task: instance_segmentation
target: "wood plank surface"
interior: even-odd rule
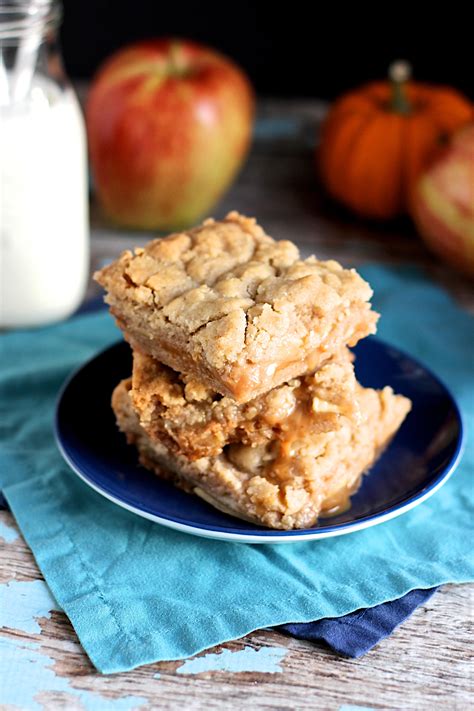
[[[86,657],[66,616],[57,610],[38,620],[40,631],[35,634],[3,627],[0,632],[0,642],[12,641],[18,646],[25,642],[39,642],[41,653],[53,660],[49,665],[59,679],[67,680],[70,691],[40,693],[45,709],[58,709],[105,708],[106,700],[116,700],[117,708],[204,711],[218,709],[315,709],[333,711],[350,707],[377,709],[411,709],[421,711],[436,709],[467,711],[473,704],[472,614],[474,599],[474,585],[444,587],[386,640],[359,660],[341,658],[322,646],[297,640],[269,630],[252,633],[245,638],[210,650],[199,656],[204,659],[199,673],[185,673],[178,671],[187,663],[175,662],[152,664],[124,674],[102,676],[95,671]],[[12,581],[41,581],[42,577],[27,546],[19,534],[15,539],[0,546],[0,584]],[[235,654],[245,648],[256,650],[277,649],[280,655],[279,671],[212,671],[216,660],[210,656],[228,650]],[[18,531],[11,514],[0,511],[0,524],[14,532]],[[42,688],[41,680],[33,677],[24,682]],[[139,697],[141,702],[124,705],[124,700]],[[32,597],[34,611],[34,599],[39,597],[37,589]]]

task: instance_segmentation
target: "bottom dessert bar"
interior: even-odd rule
[[[334,429],[317,433],[305,431],[304,424],[288,433],[288,438],[253,446],[235,443],[226,446],[218,456],[204,457],[193,461],[179,452],[172,452],[156,437],[152,440],[140,425],[130,394],[132,384],[130,379],[121,382],[113,392],[112,405],[120,430],[125,434],[129,443],[137,447],[141,464],[159,476],[168,479],[181,488],[198,495],[217,508],[240,518],[274,529],[297,529],[313,527],[319,516],[334,514],[350,506],[350,496],[357,490],[362,476],[371,466],[398,429],[409,411],[412,404],[406,397],[395,395],[389,386],[380,391],[364,388],[357,384],[355,394],[361,415],[358,421],[347,417],[338,418]]]

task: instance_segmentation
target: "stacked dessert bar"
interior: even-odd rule
[[[370,309],[371,287],[353,270],[343,269],[336,261],[301,260],[297,248],[292,242],[272,240],[254,220],[232,212],[222,221],[207,220],[199,227],[150,242],[145,248],[125,253],[94,276],[107,292],[106,301],[133,350],[133,371],[130,378],[118,384],[111,399],[118,426],[138,451],[140,462],[152,471],[235,516],[275,529],[310,528],[319,516],[333,514],[346,508],[362,477],[397,430],[410,409],[410,401],[387,387],[379,391],[362,387],[355,379],[352,354],[348,348],[375,331],[378,315]]]

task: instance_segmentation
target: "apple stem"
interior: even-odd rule
[[[181,43],[177,40],[173,40],[170,45],[169,53],[168,58],[168,65],[169,73],[173,76],[179,77],[184,75],[186,72],[186,68],[183,55]]]
[[[411,76],[411,66],[407,61],[401,60],[397,60],[389,66],[388,74],[391,83],[392,91],[390,103],[390,108],[394,111],[406,115],[411,113],[412,107],[406,93],[406,85]]]

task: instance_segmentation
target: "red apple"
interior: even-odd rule
[[[106,212],[120,225],[148,229],[172,229],[191,225],[210,210],[232,181],[246,154],[250,141],[254,107],[253,93],[248,80],[241,70],[228,59],[210,48],[186,40],[158,39],[134,44],[119,51],[104,64],[93,81],[86,108],[86,115],[91,162],[98,194]]]
[[[474,125],[470,125],[455,134],[449,145],[424,174],[417,185],[412,206],[412,213],[419,232],[430,248],[442,258],[470,276],[474,277]]]

